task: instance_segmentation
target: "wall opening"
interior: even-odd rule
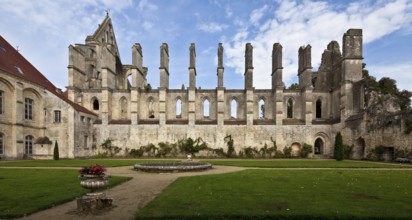
[[[95,99],[94,97],[93,103],[92,101],[93,106],[93,110],[99,110],[99,102],[96,97]]]
[[[237,119],[237,103],[236,99],[232,99],[231,104],[231,119]]]
[[[314,153],[315,155],[319,155],[323,154],[324,148],[324,142],[321,138],[317,138],[315,141],[314,148]]]
[[[293,101],[291,97],[289,100],[288,98],[287,105],[287,118],[293,118]]]
[[[120,118],[123,119],[127,119],[128,117],[128,102],[126,98],[124,97],[122,97],[119,102],[120,106]]]
[[[260,99],[258,103],[259,111],[259,119],[265,119],[265,101],[262,99]]]
[[[205,99],[203,103],[203,117],[208,118],[209,116],[209,103],[208,99]]]
[[[2,133],[0,133],[0,155],[3,155],[4,153],[4,142],[5,144],[4,138],[4,134]]]
[[[319,98],[316,102],[316,118],[322,118],[322,103],[320,99]]]
[[[152,97],[151,96],[148,100],[148,118],[152,119],[155,118],[154,111],[154,101]]]
[[[176,118],[182,118],[182,102],[180,96],[176,101]]]

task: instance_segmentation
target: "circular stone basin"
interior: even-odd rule
[[[158,172],[156,173],[165,172],[180,172],[195,171],[199,171],[206,170],[212,168],[212,165],[208,163],[198,162],[154,162],[152,163],[147,163],[135,164],[134,167],[135,170],[147,172]]]

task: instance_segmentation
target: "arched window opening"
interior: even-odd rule
[[[93,110],[99,110],[99,101],[95,98],[93,101]]]
[[[28,134],[25,138],[25,152],[23,152],[27,155],[31,155],[33,153],[32,148],[33,150],[33,138],[34,140],[33,136],[29,135]]]
[[[149,98],[148,103],[148,118],[152,119],[155,118],[154,111],[154,102],[153,98]]]
[[[259,119],[265,119],[265,101],[262,99],[260,99],[259,103],[258,101],[259,113]]]
[[[322,139],[321,138],[317,138],[314,145],[314,151],[315,155],[318,155],[323,154],[324,143]]]
[[[2,133],[0,133],[0,155],[3,155],[4,153],[4,141],[5,143],[4,138],[4,134]]]
[[[322,118],[322,103],[320,99],[319,98],[316,102],[316,118]]]
[[[131,74],[127,77],[127,87],[128,89],[132,88],[133,84],[132,85],[132,80],[133,78]]]
[[[233,99],[231,102],[231,119],[237,119],[237,103],[236,99]]]
[[[287,102],[287,118],[293,118],[293,100],[290,98]]]
[[[176,118],[182,118],[182,102],[180,98],[178,98],[176,102]]]
[[[128,111],[128,103],[126,98],[124,97],[123,96],[120,100],[120,115],[121,119],[127,119]]]
[[[209,116],[209,103],[208,99],[205,99],[203,103],[203,117],[208,118]]]

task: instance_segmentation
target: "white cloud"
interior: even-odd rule
[[[139,4],[138,5],[138,9],[141,11],[146,10],[153,11],[158,9],[158,6],[154,4],[149,3],[149,1],[147,0],[140,0]]]
[[[254,25],[259,25],[259,21],[263,16],[266,11],[267,11],[268,7],[269,6],[265,5],[264,6],[258,9],[253,10],[251,14],[250,15],[250,20],[249,18],[250,23],[252,23]]]
[[[283,48],[283,80],[288,85],[296,81],[298,57],[298,47],[304,45],[311,44],[312,48],[312,66],[317,67],[321,60],[321,54],[331,40],[336,40],[340,42],[344,33],[351,28],[363,28],[363,39],[364,43],[370,43],[406,26],[411,24],[406,23],[411,20],[412,15],[410,3],[405,0],[399,0],[388,2],[373,2],[365,0],[360,2],[353,3],[343,10],[338,10],[335,5],[325,2],[303,1],[280,1],[275,11],[271,14],[269,19],[261,20],[263,15],[258,12],[268,10],[265,6],[250,13],[250,23],[262,23],[257,33],[253,35],[254,31],[253,26],[248,26],[239,30],[232,38],[225,42],[226,65],[235,69],[236,74],[244,74],[244,48],[246,42],[251,42],[254,48],[254,86],[258,88],[270,88],[271,62],[271,52],[273,43],[278,42],[282,44]]]
[[[226,12],[226,16],[227,18],[231,18],[233,14],[233,12],[231,8],[230,7],[226,7],[225,12]]]
[[[229,27],[227,26],[229,25],[216,23],[214,22],[210,22],[212,23],[207,23],[199,24],[197,27],[198,29],[208,33],[211,33],[220,32],[225,29]]]
[[[148,21],[144,21],[142,25],[145,30],[148,31],[153,27],[153,23],[152,23]]]

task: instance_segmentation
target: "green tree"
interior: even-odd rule
[[[53,157],[54,160],[59,160],[59,149],[58,145],[57,140],[56,140],[54,148]]]
[[[289,87],[288,89],[299,89],[299,84],[297,83],[292,83]]]
[[[335,137],[334,154],[334,160],[335,158],[338,162],[339,161],[343,160],[344,154],[343,142],[341,133],[339,132],[338,132]]]

